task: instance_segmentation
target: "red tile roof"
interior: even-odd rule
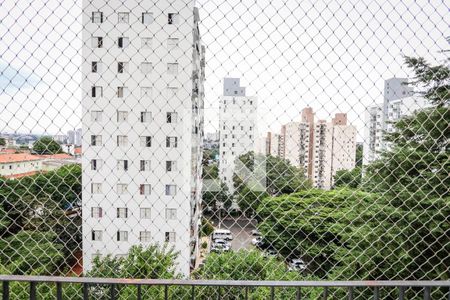
[[[41,171],[33,171],[29,172],[17,174],[9,175],[4,175],[3,177],[10,179],[17,179],[28,176],[32,176],[37,174]]]
[[[2,154],[0,152],[0,164],[17,162],[30,161],[42,160],[44,158],[41,156],[37,155],[33,155],[26,153]]]
[[[70,155],[66,153],[58,153],[60,154],[46,155],[40,155],[40,157],[48,159],[70,159],[74,158]]]
[[[82,148],[81,147],[77,147],[74,149],[74,153],[77,154],[82,154]]]

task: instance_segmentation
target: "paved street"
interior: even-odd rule
[[[219,228],[225,229],[229,229],[232,233],[233,236],[232,247],[233,250],[245,249],[249,249],[253,247],[251,244],[252,237],[251,232],[255,227],[255,222],[245,218],[239,217],[241,218],[228,218],[222,221]],[[217,229],[219,226],[217,219],[214,219],[214,225]]]

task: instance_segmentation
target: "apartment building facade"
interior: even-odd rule
[[[425,98],[418,96],[414,96],[414,92],[413,88],[407,85],[408,81],[406,78],[392,78],[385,81],[384,94],[383,103],[375,104],[367,107],[365,114],[364,141],[363,148],[363,164],[366,165],[375,160],[380,158],[380,151],[387,149],[390,145],[383,140],[385,132],[393,132],[395,122],[405,116],[412,115],[415,111],[427,107],[428,103]]]
[[[224,78],[224,86],[223,95],[220,100],[219,133],[220,137],[219,150],[219,177],[228,187],[230,191],[234,191],[233,182],[233,175],[235,171],[236,159],[241,155],[251,151],[255,151],[256,143],[256,125],[257,99],[253,96],[246,96],[246,91],[245,87],[240,87],[240,78]]]
[[[346,114],[341,113],[337,113],[333,119],[329,122],[322,120],[315,121],[315,115],[312,108],[308,107],[302,110],[301,118],[299,122],[291,122],[282,126],[280,134],[278,136],[278,156],[287,160],[294,166],[302,168],[305,174],[311,181],[315,187],[323,189],[330,189],[334,183],[334,177],[339,170],[350,170],[355,167],[356,159],[356,128],[348,123]],[[268,133],[267,138],[275,136],[277,134]],[[266,143],[273,145],[272,140]]]
[[[179,252],[177,267],[181,273],[188,275],[198,253],[198,232],[201,195],[201,143],[203,132],[203,110],[204,52],[198,27],[199,20],[198,9],[194,7],[194,1],[155,1],[83,0],[83,126],[82,131],[83,163],[83,267],[85,272],[91,270],[93,259],[107,255],[126,256],[132,245],[167,244]]]

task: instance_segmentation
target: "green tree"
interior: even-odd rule
[[[250,280],[263,281],[268,280],[283,281],[301,280],[307,278],[302,276],[297,272],[287,272],[285,263],[274,258],[264,256],[261,251],[251,250],[240,250],[219,254],[215,253],[211,253],[208,257],[203,267],[196,271],[193,275],[196,279],[215,280]],[[222,287],[222,295],[226,295],[227,299],[245,299],[245,290],[241,288]],[[270,299],[270,289],[266,288],[253,288],[249,290],[249,299]],[[296,289],[286,289],[277,289],[276,299],[295,299]],[[198,299],[210,299],[217,298],[218,293],[217,288],[208,288],[202,289]]]
[[[304,174],[302,169],[292,166],[289,161],[278,157],[270,156],[266,156],[249,152],[242,155],[238,158],[245,170],[237,170],[246,175],[242,178],[238,174],[234,174],[233,179],[235,190],[235,195],[241,209],[245,215],[250,216],[254,214],[262,199],[270,195],[275,196],[277,195],[288,194],[311,188],[311,184]],[[261,180],[265,186],[260,186]],[[247,170],[253,173],[248,174]]]
[[[36,141],[33,145],[33,149],[32,147],[33,152],[41,155],[62,153],[63,152],[60,144],[55,141],[51,137],[45,136],[46,137],[42,137]]]
[[[5,146],[6,144],[6,140],[5,139],[0,137],[0,146]]]
[[[360,186],[362,178],[362,171],[361,167],[355,167],[354,169],[350,170],[341,170],[337,171],[335,176],[334,177],[334,183],[335,187],[340,187],[357,188]]]
[[[165,244],[162,246],[156,245],[151,245],[147,247],[139,246],[132,246],[129,251],[127,256],[123,258],[114,257],[110,255],[100,259],[96,258],[93,262],[92,270],[86,275],[90,277],[117,278],[154,279],[180,279],[181,275],[176,272],[176,260],[179,254]],[[143,299],[163,299],[164,292],[163,289],[156,287],[145,287],[142,289]],[[120,299],[133,299],[136,294],[136,290],[134,286],[117,286]],[[110,299],[107,288],[100,286],[93,286],[91,289],[93,294],[99,299]],[[182,296],[183,289],[174,289],[172,296],[175,294]]]

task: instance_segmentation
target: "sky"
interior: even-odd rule
[[[218,130],[218,110],[223,77],[240,77],[242,85],[247,86],[247,95],[258,97],[258,130],[262,136],[267,130],[277,132],[282,124],[299,119],[300,111],[310,105],[321,119],[330,119],[337,112],[347,112],[350,122],[358,128],[357,140],[362,141],[365,108],[369,105],[383,101],[384,80],[393,77],[411,77],[411,72],[404,66],[403,56],[422,56],[432,63],[441,63],[445,57],[438,51],[450,48],[444,37],[450,36],[450,18],[448,2],[433,0],[394,0],[388,1],[346,0],[278,0],[197,0],[201,18],[200,29],[203,42],[206,47],[205,118],[205,132],[212,132]],[[81,113],[81,2],[70,0],[1,0],[0,8],[0,132],[45,133],[57,134],[80,127]]]

